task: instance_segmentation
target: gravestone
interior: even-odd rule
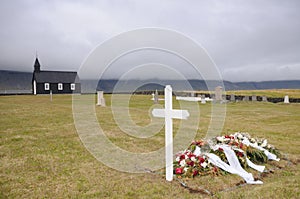
[[[166,180],[168,181],[172,181],[173,179],[173,123],[172,119],[187,119],[188,116],[189,118],[189,112],[186,110],[176,110],[172,109],[172,89],[170,85],[165,86],[165,109],[153,109],[152,114],[154,117],[158,117],[165,118],[165,141],[166,171]]]
[[[289,103],[289,96],[287,94],[284,98],[284,103]]]
[[[249,101],[249,96],[245,96],[243,99],[243,101]]]
[[[257,101],[257,99],[256,95],[253,95],[252,97],[252,101]]]
[[[262,100],[263,102],[267,102],[267,97],[266,96],[262,96]]]
[[[52,103],[52,90],[50,90],[50,100]]]
[[[190,93],[191,97],[195,97],[195,93],[193,92]]]
[[[201,104],[206,104],[205,95],[202,95],[201,98]]]
[[[235,95],[233,94],[231,94],[230,99],[230,101],[235,101]]]
[[[103,98],[103,93],[105,92],[102,91],[97,91],[97,105],[100,106],[106,106],[104,96]]]
[[[157,88],[154,95],[154,104],[158,104],[158,93]]]
[[[217,86],[215,89],[215,100],[218,101],[223,101],[222,94],[222,87],[221,86]]]

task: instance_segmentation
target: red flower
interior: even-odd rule
[[[242,148],[243,148],[243,144],[241,142],[239,147]]]
[[[176,168],[175,171],[176,174],[182,174],[183,170],[183,168]]]
[[[192,157],[196,157],[195,156],[193,153],[189,153],[191,154],[188,154],[188,158],[191,159]]]
[[[218,148],[219,151],[223,152],[224,150],[222,148]]]
[[[245,155],[241,152],[239,152],[236,154],[240,157],[243,157]]]
[[[214,172],[217,172],[218,170],[217,166],[216,168],[215,166],[213,169]]]
[[[183,153],[180,157],[180,161],[181,160],[185,159],[185,155]]]
[[[196,176],[198,174],[198,170],[194,170],[193,172],[193,176]]]
[[[194,162],[193,161],[189,161],[185,163],[188,163],[186,164],[193,167],[194,166]]]
[[[203,157],[199,157],[199,163],[202,164],[205,160]]]
[[[199,141],[197,145],[201,147],[202,146],[206,143],[203,141]]]

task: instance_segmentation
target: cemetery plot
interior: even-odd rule
[[[265,138],[273,145],[279,149],[283,156],[279,162],[273,161],[265,165],[269,172],[260,174],[254,170],[245,170],[252,173],[254,177],[262,177],[263,185],[243,186],[243,179],[237,175],[220,175],[216,173],[192,178],[177,178],[170,183],[165,181],[164,170],[139,174],[133,174],[121,172],[111,169],[95,159],[84,147],[77,135],[72,116],[72,104],[70,95],[56,95],[51,103],[48,96],[0,96],[0,103],[0,134],[0,171],[0,198],[129,198],[201,198],[200,194],[209,192],[220,198],[298,198],[299,194],[300,173],[299,158],[300,154],[299,125],[299,104],[293,103],[288,104],[258,103],[228,103],[227,108],[227,115],[223,131],[224,135],[239,131],[248,132],[252,137]],[[117,145],[129,151],[142,152],[152,151],[164,146],[164,129],[156,135],[148,139],[134,138],[123,133],[116,125],[112,116],[110,106],[110,95],[104,95],[106,102],[106,107],[96,106],[96,112],[99,122],[105,131],[108,138]],[[145,125],[151,121],[149,107],[161,109],[165,101],[160,101],[155,106],[147,95],[135,95],[130,99],[131,117],[141,125]],[[200,104],[201,115],[200,122],[195,140],[201,140],[205,136],[210,120],[210,103]],[[181,120],[174,120],[173,127],[175,136]],[[173,109],[182,109],[178,104],[173,97]],[[190,132],[188,124],[185,128],[186,133]],[[192,140],[188,140],[187,149]],[[175,153],[180,150],[173,149]],[[284,159],[285,155],[290,161]],[[193,115],[192,110],[188,112]]]

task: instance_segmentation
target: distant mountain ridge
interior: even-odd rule
[[[156,83],[155,84],[156,80],[151,81],[149,80],[126,80],[119,81],[115,79],[105,79],[100,81],[94,80],[82,80],[82,91],[88,90],[93,91],[96,84],[97,90],[102,90],[107,93],[111,93],[118,82],[119,88],[125,90],[136,87],[136,85],[142,85],[136,89],[140,91],[143,90],[148,91],[157,89],[162,90],[165,85],[170,84],[176,90],[188,90],[190,87],[194,90],[207,90],[207,86],[206,83],[209,82],[213,86],[219,86],[220,82],[211,80],[207,81],[201,80],[188,80],[189,85],[187,87],[187,82],[182,80],[159,80],[160,84]],[[300,89],[300,80],[281,80],[279,81],[272,81],[250,82],[237,82],[223,81],[224,86],[226,90],[252,90],[275,89]],[[8,90],[28,91],[31,90],[32,73],[26,72],[18,72],[14,71],[0,70],[0,92]],[[149,82],[146,85],[145,82]]]

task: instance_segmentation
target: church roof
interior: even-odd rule
[[[34,67],[40,67],[40,64],[38,59],[37,56],[34,64]]]
[[[34,72],[34,79],[35,79],[37,83],[80,83],[79,77],[77,76],[77,72],[58,71],[42,71],[38,72]]]

